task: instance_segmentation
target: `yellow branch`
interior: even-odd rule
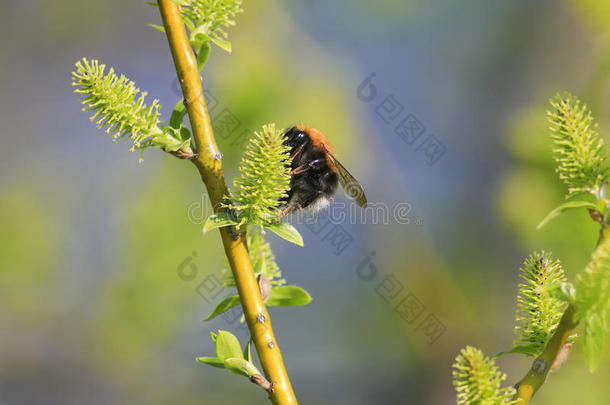
[[[184,97],[187,102],[187,109],[198,154],[193,160],[205,184],[212,205],[216,210],[226,194],[227,187],[224,178],[220,159],[221,155],[215,142],[210,119],[203,95],[201,81],[194,53],[189,43],[184,25],[177,4],[169,0],[158,0],[164,27]],[[269,315],[263,303],[243,236],[236,236],[229,233],[228,228],[221,228],[220,231],[226,255],[229,261],[237,287],[246,321],[255,345],[262,367],[267,378],[275,386],[270,395],[271,403],[280,405],[297,404],[282,358],[280,351],[274,336]]]

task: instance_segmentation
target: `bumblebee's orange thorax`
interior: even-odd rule
[[[326,153],[327,152],[334,153],[332,147],[328,141],[325,137],[321,132],[314,128],[308,127],[304,125],[298,125],[297,129],[304,132],[308,134],[311,140],[312,144],[321,150]]]
[[[304,125],[297,125],[297,129],[306,133],[309,137],[311,141],[312,145],[318,149],[326,155],[326,159],[329,165],[329,168],[334,172],[336,172],[336,169],[332,163],[334,161],[333,157],[327,155],[334,153],[332,146],[321,132],[314,128],[308,127]]]

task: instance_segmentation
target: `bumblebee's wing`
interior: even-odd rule
[[[330,152],[327,148],[323,146],[333,165],[336,169],[338,174],[339,182],[345,192],[350,198],[354,199],[359,206],[366,209],[367,204],[367,200],[363,189],[361,185],[335,157]]]

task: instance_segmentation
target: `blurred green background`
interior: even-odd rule
[[[391,208],[410,203],[409,221],[353,221],[340,224],[352,240],[340,254],[325,234],[298,224],[307,245],[301,248],[270,238],[287,282],[306,288],[315,298],[306,308],[271,308],[274,326],[297,396],[302,404],[454,404],[450,367],[460,348],[472,343],[491,355],[511,347],[518,267],[530,251],[544,249],[563,261],[569,276],[581,271],[596,241],[597,229],[584,212],[569,213],[537,232],[538,221],[562,200],[564,189],[554,175],[545,115],[547,100],[557,91],[569,90],[582,97],[592,108],[605,135],[609,127],[610,7],[606,0],[397,1],[271,1],[245,2],[245,12],[230,31],[233,55],[214,49],[203,75],[228,178],[233,178],[242,150],[243,134],[272,121],[283,127],[302,122],[322,130],[333,143],[338,157],[363,184],[371,201]],[[260,389],[244,379],[196,363],[193,357],[213,353],[209,330],[229,329],[245,341],[246,335],[237,323],[218,318],[208,324],[201,321],[219,300],[202,293],[201,283],[218,274],[225,264],[218,235],[201,235],[203,188],[193,166],[150,149],[141,164],[125,143],[115,145],[89,122],[72,92],[70,73],[80,57],[97,58],[128,76],[162,103],[165,119],[178,98],[174,69],[164,35],[145,26],[160,20],[157,10],[139,1],[26,0],[0,4],[0,404],[181,404],[268,403]],[[551,377],[535,399],[535,404],[610,403],[610,366],[606,360],[594,375],[588,373],[578,345],[568,363]],[[447,150],[432,166],[424,152],[404,142],[394,131],[397,124],[410,113],[426,128],[421,140],[432,133]],[[530,362],[511,355],[499,361],[512,385],[523,375]],[[406,296],[424,309],[419,319],[404,319],[394,308]],[[419,325],[430,314],[443,325],[444,332],[433,344]],[[373,73],[377,95],[371,102],[358,97],[358,86]],[[390,95],[400,115],[389,123],[382,104]],[[390,281],[403,285],[394,300],[382,293]],[[373,280],[364,280],[356,271],[370,265],[378,271]],[[187,265],[193,280],[179,276]],[[232,127],[222,126],[228,113]],[[336,203],[347,202],[340,192]]]

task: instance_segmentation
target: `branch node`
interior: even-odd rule
[[[180,159],[184,159],[193,160],[197,158],[198,154],[193,152],[180,150],[173,151],[169,151],[165,149],[163,150],[174,156]]]
[[[268,381],[265,377],[259,374],[256,374],[248,378],[250,381],[266,390],[270,395],[274,392],[274,388],[276,384],[275,382],[272,383]]]
[[[536,360],[535,360],[532,366],[532,371],[534,375],[542,375],[544,374],[546,370],[548,365],[545,359],[538,359]]]
[[[264,324],[266,320],[266,319],[265,315],[259,312],[257,315],[256,319],[258,323]]]
[[[269,279],[268,278],[265,274],[261,273],[258,277],[257,281],[263,302],[264,303],[266,303],[270,295],[271,288],[271,284]]]

